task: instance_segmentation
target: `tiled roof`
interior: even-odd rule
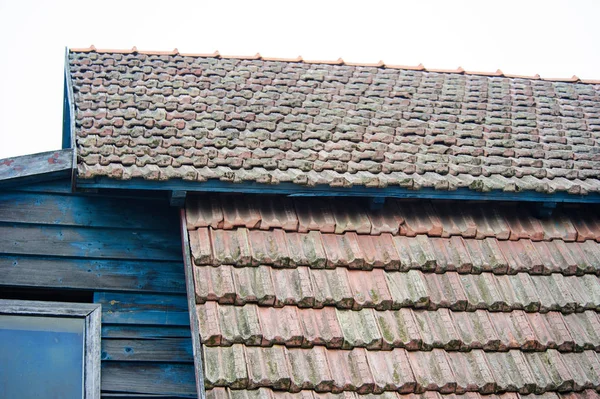
[[[416,399],[415,393],[434,399],[451,394],[468,395],[470,399],[481,399],[481,395],[499,394],[494,399],[517,399],[518,394],[544,394],[545,399],[598,397],[600,382],[600,223],[597,207],[559,207],[552,219],[539,219],[529,208],[515,205],[387,200],[383,209],[373,211],[359,201],[215,195],[188,198],[186,213],[194,269],[196,304],[203,350],[205,380],[208,399],[342,398],[360,399],[370,393],[369,399]]]
[[[499,72],[488,76],[472,73],[377,65],[370,66],[296,60],[275,60],[258,57],[238,58],[185,55],[176,53],[100,52],[91,49],[69,52],[69,66],[74,89],[79,179],[106,176],[117,179],[131,179],[204,181],[214,179],[231,182],[294,183],[301,185],[388,187],[456,189],[582,193],[600,192],[600,86],[599,82],[557,81],[505,76]]]

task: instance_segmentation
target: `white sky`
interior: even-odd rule
[[[293,57],[301,55],[306,59],[332,60],[340,57],[351,62],[376,62],[380,60],[390,64],[415,65],[422,63],[427,67],[453,69],[461,65],[465,70],[490,71],[531,75],[538,73],[543,77],[570,77],[575,74],[581,78],[600,79],[600,0],[535,1],[531,0],[505,1],[374,1],[237,1],[135,1],[131,0],[73,1],[0,0],[0,158],[57,149],[61,147],[64,47],[89,47],[120,49],[135,47],[145,50],[170,50],[177,47],[181,52],[211,53],[216,50],[229,55],[250,55],[259,52],[264,56]]]

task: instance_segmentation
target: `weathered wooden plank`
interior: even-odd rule
[[[20,185],[6,189],[4,190],[10,190],[10,192],[25,192],[48,193],[57,193],[68,194],[72,192],[72,189],[70,179],[64,177],[63,179],[30,183]]]
[[[38,287],[64,289],[128,291],[146,292],[185,293],[183,262],[141,261],[129,261],[102,259],[84,259],[52,257],[26,256],[27,255],[12,256],[0,255],[0,285],[13,286]]]
[[[156,362],[175,362],[179,363],[186,362],[193,363],[192,347],[191,338],[148,339],[144,340],[128,339],[116,339],[102,338],[102,346],[101,359],[104,361],[133,361]]]
[[[165,326],[113,325],[105,324],[102,327],[102,338],[140,339],[159,339],[182,338],[191,338],[191,333],[189,327]]]
[[[103,323],[119,324],[156,325],[189,326],[189,319],[186,295],[170,295],[130,294],[107,292],[98,292],[94,294],[94,303],[101,303],[103,312],[102,319]]]
[[[193,265],[191,257],[191,249],[187,224],[185,209],[180,209],[180,225],[182,241],[185,277],[187,296],[193,351],[194,364],[196,372],[196,387],[198,399],[205,399],[206,395],[204,381],[204,369],[202,357],[202,345],[200,337],[198,316],[196,312],[195,293],[193,274]]]
[[[9,158],[0,160],[0,187],[4,187],[31,182],[45,181],[62,178],[70,177],[73,164],[73,149],[60,150],[27,155]]]
[[[0,222],[28,223],[33,224],[105,227],[132,229],[152,229],[171,230],[173,234],[177,234],[178,228],[178,213],[165,201],[136,200],[113,198],[17,192],[0,193]]]
[[[129,362],[103,362],[102,367],[102,387],[103,395],[110,393],[130,393],[164,395],[186,395],[190,397],[195,397],[196,393],[194,369],[193,364],[160,364]]]
[[[147,230],[143,231],[76,227],[66,226],[47,226],[8,224],[0,224],[0,253],[11,254],[51,255],[56,256],[125,259],[166,260],[178,261],[182,259],[180,244],[178,235],[162,231]]]

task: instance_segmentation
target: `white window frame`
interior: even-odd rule
[[[83,351],[84,354],[83,387],[83,399],[101,399],[101,393],[100,349],[101,325],[101,304],[72,303],[37,301],[15,300],[4,300],[0,299],[0,314],[4,315],[27,316],[85,318],[84,344]]]

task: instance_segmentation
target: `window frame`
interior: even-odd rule
[[[84,368],[83,373],[83,399],[100,399],[101,395],[101,360],[100,356],[101,350],[101,304],[53,302],[21,300],[10,300],[0,299],[0,314],[4,315],[25,316],[60,317],[81,318],[85,319],[84,345],[83,350],[84,359],[83,364]]]

